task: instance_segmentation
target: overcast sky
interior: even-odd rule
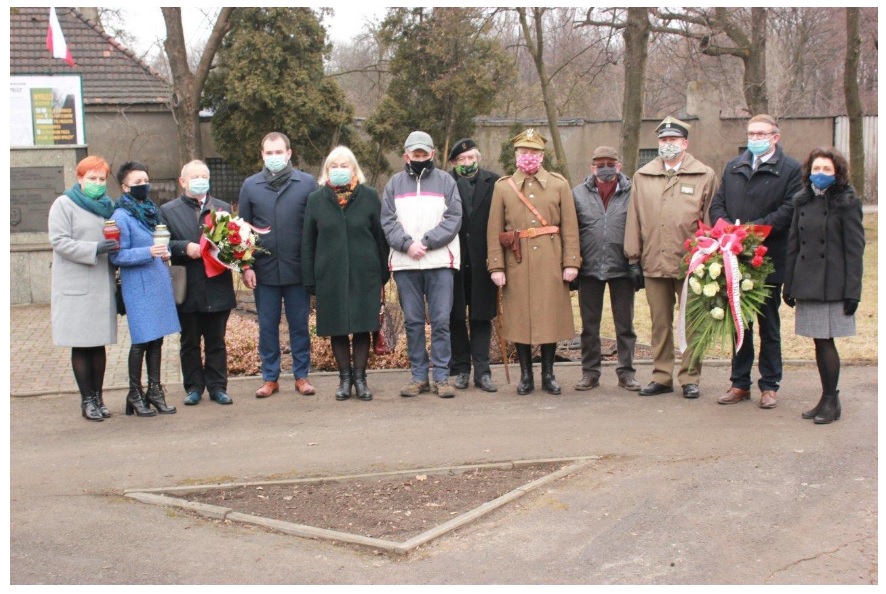
[[[128,29],[136,40],[136,46],[131,49],[140,55],[146,51],[158,40],[162,41],[165,37],[165,26],[160,9],[156,6],[141,6],[135,5],[123,9]],[[373,6],[369,3],[357,3],[355,7],[342,6],[336,9],[336,16],[330,19],[326,19],[327,31],[332,42],[348,40],[361,30],[367,18],[379,18],[384,12],[384,8]],[[207,8],[190,8],[182,7],[182,18],[186,41],[189,46],[194,41],[207,38],[214,23],[215,12],[211,12],[211,18],[207,18],[203,13],[215,9]]]

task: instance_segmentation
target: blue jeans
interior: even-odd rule
[[[259,352],[261,360],[262,377],[264,381],[278,381],[280,373],[280,355],[279,328],[284,304],[289,330],[290,345],[293,363],[293,374],[296,379],[307,377],[310,365],[310,340],[308,324],[310,297],[303,285],[264,285],[258,284],[254,290],[259,326]]]
[[[404,322],[407,338],[407,347],[413,381],[424,382],[429,378],[429,361],[433,368],[433,379],[437,383],[448,379],[451,354],[450,333],[450,316],[453,300],[453,270],[446,268],[439,269],[395,271],[394,278],[397,284],[400,304],[404,314]],[[425,300],[427,300],[431,331],[431,342],[430,359],[426,348],[425,327]]]

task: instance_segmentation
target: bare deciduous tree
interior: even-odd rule
[[[858,71],[860,58],[861,38],[859,32],[859,8],[846,8],[846,34],[847,44],[845,57],[844,78],[844,86],[847,111],[849,122],[849,146],[851,163],[850,174],[852,183],[861,199],[864,199],[865,181],[865,169],[863,133],[864,115],[859,92]]]
[[[766,52],[768,8],[750,8],[750,20],[744,16],[746,9],[736,9],[718,8],[708,9],[690,8],[683,12],[671,12],[655,9],[656,16],[664,22],[664,27],[655,27],[658,31],[673,33],[698,40],[702,53],[709,56],[733,56],[739,58],[744,64],[743,83],[743,94],[750,114],[768,113],[768,97],[766,87]],[[678,21],[694,25],[692,29],[668,27],[671,21]],[[729,45],[722,44],[728,40]]]
[[[164,47],[169,63],[173,84],[172,111],[178,125],[178,148],[181,162],[184,163],[202,156],[201,140],[198,127],[199,121],[200,98],[215,55],[230,25],[230,16],[234,9],[227,7],[220,10],[211,34],[204,48],[196,71],[192,71],[189,65],[181,17],[181,8],[161,8],[166,26],[167,34]]]

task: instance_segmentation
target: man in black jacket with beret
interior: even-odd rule
[[[455,272],[453,306],[450,322],[451,348],[450,375],[456,376],[454,387],[465,390],[469,384],[471,367],[473,362],[475,386],[487,392],[496,392],[497,388],[491,377],[490,360],[491,325],[496,313],[497,290],[486,269],[487,249],[486,235],[493,188],[500,175],[480,168],[481,155],[475,142],[470,137],[456,141],[449,155],[451,173],[457,184],[462,203],[462,224],[459,231],[461,267]]]
[[[760,350],[758,360],[760,379],[758,384],[761,391],[760,407],[766,409],[776,407],[779,384],[782,378],[782,365],[779,310],[781,289],[784,277],[788,237],[793,213],[793,197],[802,187],[800,162],[786,155],[779,144],[780,132],[777,122],[771,115],[759,114],[749,120],[747,131],[747,150],[726,165],[720,186],[714,197],[709,212],[712,225],[721,217],[727,221],[771,226],[772,230],[764,243],[776,269],[765,282],[773,287],[763,306],[757,321],[760,337]],[[751,372],[754,358],[753,321],[749,321],[749,330],[741,347],[732,357],[731,387],[717,400],[721,404],[734,404],[750,398]]]

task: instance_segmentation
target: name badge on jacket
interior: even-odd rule
[[[694,193],[694,186],[690,185],[682,184],[680,190],[681,194],[693,195]]]

